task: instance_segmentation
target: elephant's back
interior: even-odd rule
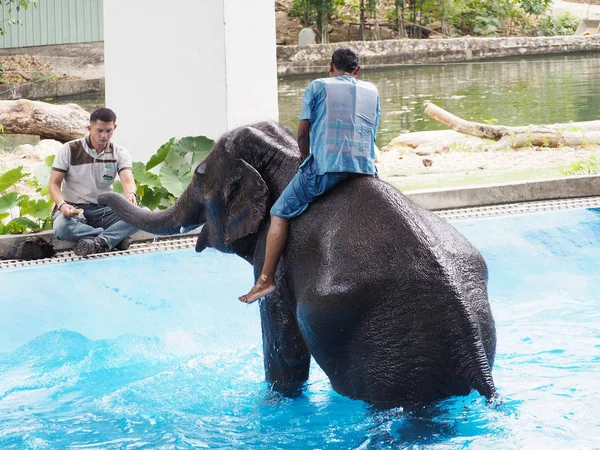
[[[395,263],[405,274],[423,269],[423,261],[442,261],[458,256],[468,261],[483,263],[478,251],[446,221],[410,201],[405,195],[387,183],[371,176],[359,176],[341,183],[318,199],[300,216],[290,222],[290,247],[302,257],[310,258],[315,262],[327,263],[329,255],[334,254],[337,264],[351,264],[356,270],[383,260],[387,261],[386,267],[391,269]]]

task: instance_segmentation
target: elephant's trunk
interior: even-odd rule
[[[101,194],[98,198],[98,203],[109,205],[122,220],[140,229],[154,234],[165,235],[177,234],[188,231],[201,225],[205,222],[205,207],[200,201],[196,180],[192,180],[190,184],[178,199],[175,204],[163,211],[151,211],[134,205],[122,196],[115,193]]]

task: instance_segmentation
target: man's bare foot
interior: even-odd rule
[[[262,274],[259,279],[249,293],[245,295],[238,297],[240,301],[248,304],[252,303],[260,298],[265,296],[275,291],[276,287],[273,280],[268,278],[267,275]]]

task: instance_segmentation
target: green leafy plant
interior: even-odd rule
[[[0,175],[0,234],[15,233],[22,233],[30,231],[38,231],[52,228],[52,220],[50,216],[50,210],[52,202],[48,198],[32,199],[26,195],[21,195],[15,190],[8,192],[9,189],[13,188],[20,181],[29,175],[23,172],[23,167],[17,167],[6,172]],[[42,191],[41,185],[35,178],[27,181],[37,184],[38,192]]]
[[[573,164],[566,170],[562,171],[563,175],[570,176],[581,175],[585,175],[600,174],[600,158],[592,155],[589,159],[577,162]]]
[[[555,16],[551,15],[543,17],[537,29],[538,34],[546,36],[561,36],[574,34],[579,24],[580,19],[567,11],[565,11]]]
[[[4,21],[9,25],[15,25],[20,23],[18,19],[10,17],[13,13],[13,6],[17,13],[22,9],[27,10],[31,4],[32,5],[37,8],[38,4],[38,0],[0,0],[0,5],[5,9],[7,16]],[[0,23],[0,35],[5,35],[6,31],[3,23]]]
[[[173,138],[159,148],[147,163],[135,162],[132,167],[140,204],[151,209],[164,209],[173,204],[190,182],[193,175],[193,169],[209,154],[215,142],[203,136],[196,137],[187,137],[177,140]],[[33,175],[23,172],[22,166],[0,174],[0,234],[34,232],[52,229],[51,207],[53,203],[48,191],[48,187],[51,169],[55,156],[46,157],[44,165],[36,168]],[[27,195],[20,195],[15,185],[22,180],[35,189],[40,198],[34,199]],[[122,193],[122,186],[118,180],[114,185],[114,191]]]
[[[146,164],[139,162],[133,163],[133,172],[137,187],[137,194],[140,204],[151,209],[164,209],[174,203],[191,181],[193,174],[193,169],[208,155],[215,142],[203,136],[185,137],[178,140],[173,138],[159,148]],[[122,187],[118,181],[114,187],[116,192],[122,192]]]

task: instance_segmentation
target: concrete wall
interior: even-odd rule
[[[129,149],[135,160],[145,161],[164,143],[172,137],[204,135],[214,139],[236,125],[253,121],[278,118],[275,45],[275,22],[272,2],[268,0],[249,2],[242,0],[183,0],[169,7],[149,8],[146,0],[106,0],[104,4],[105,20],[105,60],[106,106],[115,110],[119,126],[114,140]]]
[[[426,64],[446,62],[457,62],[508,57],[600,51],[600,36],[583,37],[579,36],[561,37],[515,38],[469,38],[422,40],[397,40],[358,42],[302,46],[277,46],[278,75],[325,74],[332,54],[336,48],[346,45],[355,47],[361,56],[361,65],[365,68],[391,67],[409,64]]]

